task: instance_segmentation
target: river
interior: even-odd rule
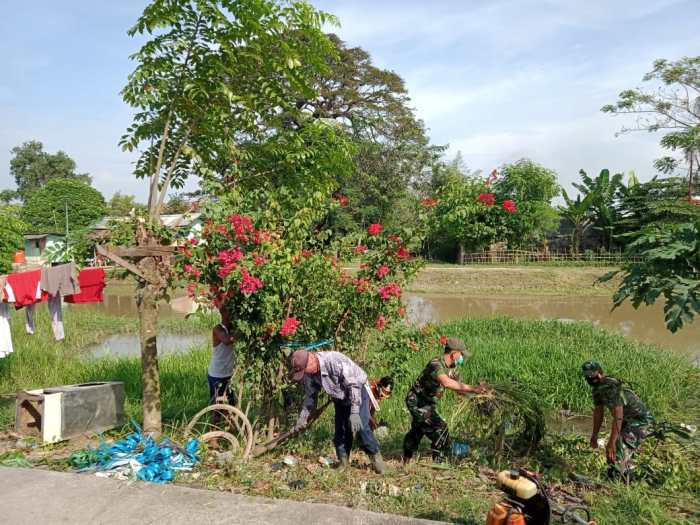
[[[498,296],[482,297],[476,296],[442,295],[423,293],[406,295],[407,314],[409,319],[418,324],[446,321],[467,316],[480,317],[502,315],[526,319],[558,319],[566,322],[585,321],[620,332],[628,337],[683,353],[696,363],[700,363],[700,323],[692,324],[673,334],[666,329],[663,322],[663,309],[660,304],[652,307],[641,307],[636,311],[629,303],[611,312],[611,300],[607,297],[596,297],[524,296],[520,297]],[[133,295],[106,293],[104,303],[93,306],[100,311],[116,316],[136,316],[136,307]],[[96,355],[126,355],[130,346],[138,348],[131,339],[135,336],[115,336],[96,349]],[[163,318],[180,317],[192,310],[192,303],[185,297],[175,297],[170,303],[161,305],[160,313]],[[204,338],[183,338],[172,337],[161,340],[163,352],[185,350],[191,345],[204,343]]]

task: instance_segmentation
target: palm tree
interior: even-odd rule
[[[573,201],[568,195],[564,189],[562,189],[562,195],[566,203],[566,207],[560,206],[558,207],[561,214],[573,224],[574,228],[572,235],[572,248],[575,254],[580,253],[580,247],[581,241],[586,230],[592,223],[592,215],[591,210],[594,195],[591,192],[582,199],[580,193]]]

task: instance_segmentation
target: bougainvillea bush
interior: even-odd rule
[[[264,147],[257,150],[252,162],[242,161],[239,170],[251,172],[236,184],[220,189],[220,197],[203,210],[204,224],[200,238],[191,239],[180,248],[177,267],[191,297],[201,305],[213,308],[227,307],[233,315],[239,368],[245,373],[247,386],[255,386],[269,398],[283,382],[285,345],[291,342],[306,344],[333,337],[337,349],[356,356],[369,331],[381,330],[400,319],[404,312],[401,302],[402,292],[421,264],[411,253],[422,243],[423,230],[386,231],[380,224],[370,225],[365,232],[339,238],[325,227],[325,219],[334,207],[343,206],[347,201],[335,192],[336,171],[345,167],[341,144],[331,130],[310,130],[302,141],[282,147]],[[326,148],[308,148],[308,141],[323,140]],[[428,209],[420,206],[416,215],[425,219]],[[269,169],[257,180],[252,174],[263,174],[263,165]],[[256,185],[248,187],[245,180],[256,180]],[[353,268],[344,268],[344,263],[353,260]],[[311,151],[310,155],[300,155],[297,150]]]

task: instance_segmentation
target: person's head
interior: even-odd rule
[[[220,306],[219,311],[221,316],[222,324],[227,325],[229,324],[231,320],[231,316],[230,311],[226,306]]]
[[[380,400],[388,398],[392,393],[394,381],[392,377],[386,376],[380,379],[378,383],[379,396]]]
[[[604,373],[602,367],[599,362],[593,361],[586,361],[581,367],[582,374],[589,385],[595,385],[599,383],[604,376]]]
[[[471,353],[467,348],[463,340],[455,337],[449,337],[445,343],[444,354],[444,360],[448,367],[452,367],[461,365],[471,357]]]
[[[306,374],[317,374],[320,370],[320,365],[318,359],[315,354],[304,349],[299,349],[292,353],[289,359],[290,379],[297,382],[301,382]]]

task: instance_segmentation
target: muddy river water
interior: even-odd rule
[[[618,331],[628,337],[641,341],[651,343],[683,353],[700,365],[700,322],[692,324],[673,334],[666,330],[663,321],[663,311],[661,304],[636,310],[627,303],[611,313],[611,301],[609,297],[505,296],[479,297],[473,296],[421,294],[406,295],[407,312],[409,319],[418,324],[445,321],[467,316],[480,317],[503,315],[527,319],[557,319],[567,322],[575,320],[591,322],[595,325]],[[133,295],[111,294],[107,293],[103,304],[95,307],[112,315],[136,316],[136,307]],[[110,355],[121,356],[131,353],[127,350],[132,348],[137,352],[138,345],[134,336],[114,336],[95,349],[95,355]],[[166,337],[159,341],[162,352],[185,351],[192,346],[204,343],[205,337]],[[168,304],[161,305],[160,311],[163,318],[181,317],[192,310],[192,303],[185,297],[176,297]]]

